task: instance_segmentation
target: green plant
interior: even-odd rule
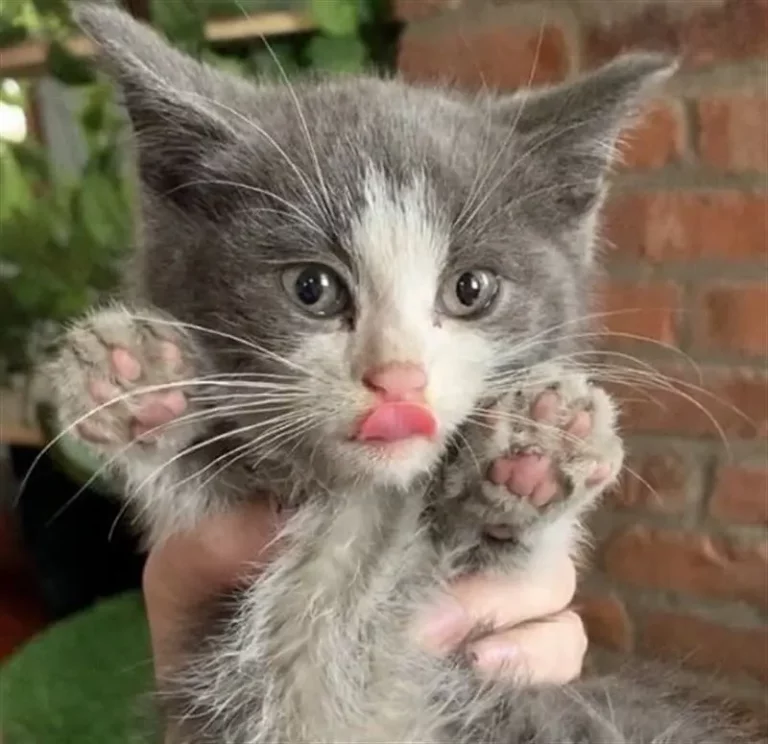
[[[47,72],[65,85],[80,92],[85,102],[78,120],[86,143],[86,160],[78,174],[59,174],[44,146],[29,138],[21,142],[0,141],[0,342],[0,383],[11,373],[26,370],[61,324],[113,289],[120,273],[120,262],[132,240],[132,182],[125,167],[123,146],[124,123],[113,105],[112,89],[93,74],[91,65],[69,53],[64,42],[71,31],[66,0],[3,0],[0,4],[0,48],[32,38],[48,43]],[[308,69],[330,72],[359,72],[372,65],[381,65],[387,46],[385,0],[151,0],[151,22],[179,46],[208,61],[247,73],[286,76]],[[278,9],[304,11],[312,17],[316,31],[271,42],[257,40],[229,55],[206,41],[205,23],[213,17],[238,17],[245,14]],[[32,81],[17,86],[2,86],[4,103],[26,107]]]
[[[124,123],[112,104],[112,89],[95,78],[88,65],[68,53],[63,43],[69,31],[65,5],[58,0],[17,0],[0,6],[0,39],[16,41],[29,37],[42,37],[50,43],[46,70],[60,82],[78,90],[84,103],[78,117],[87,153],[78,173],[61,173],[42,145],[30,137],[18,142],[0,140],[0,304],[3,308],[3,321],[0,325],[0,379],[29,367],[40,345],[50,338],[56,327],[115,285],[120,257],[131,240],[131,196],[119,145]],[[3,104],[27,110],[31,83],[11,84],[3,84]]]

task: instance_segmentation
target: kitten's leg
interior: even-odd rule
[[[616,408],[605,391],[591,384],[582,372],[538,368],[531,384],[522,383],[502,398],[487,413],[484,421],[465,432],[468,445],[446,471],[443,492],[434,494],[433,499],[436,521],[436,535],[451,553],[455,568],[484,568],[517,569],[573,551],[578,543],[579,517],[595,503],[600,495],[615,481],[623,461],[623,447],[616,430]],[[556,384],[536,384],[535,379],[559,380]]]
[[[188,382],[205,369],[203,358],[193,339],[169,319],[155,312],[133,312],[124,306],[114,305],[91,313],[71,327],[64,337],[59,353],[47,370],[52,383],[54,403],[61,426],[102,458],[106,468],[125,482],[127,498],[132,500],[137,515],[144,517],[150,541],[186,522],[192,522],[204,511],[210,498],[209,489],[186,488],[173,492],[179,481],[200,467],[203,454],[179,456],[204,432],[200,414],[190,401],[189,391],[200,392],[199,387],[190,387]]]

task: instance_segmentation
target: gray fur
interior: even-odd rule
[[[75,16],[102,50],[106,68],[119,84],[135,130],[144,215],[133,295],[74,324],[52,369],[63,422],[86,419],[105,437],[101,450],[119,473],[151,543],[266,486],[279,505],[297,509],[279,539],[284,550],[246,590],[217,605],[199,629],[191,629],[184,664],[160,692],[177,742],[185,744],[258,744],[269,742],[477,742],[591,744],[735,743],[748,740],[712,713],[699,712],[661,676],[609,678],[536,689],[477,677],[461,651],[442,661],[417,649],[409,631],[415,616],[456,575],[466,570],[531,571],[560,553],[577,551],[579,518],[601,495],[586,479],[595,460],[609,464],[615,479],[623,457],[612,401],[579,371],[575,352],[586,311],[597,213],[615,138],[644,93],[671,73],[668,60],[646,55],[626,57],[569,86],[513,96],[472,98],[450,91],[366,77],[280,85],[239,81],[187,59],[117,10],[78,3]],[[344,436],[361,407],[360,376],[368,364],[413,357],[431,359],[440,436],[390,464],[352,448]],[[534,447],[557,460],[564,498],[539,511],[484,480],[488,463],[511,449]],[[297,310],[278,280],[287,265],[308,261],[329,265],[346,281],[355,299],[352,314],[320,321]],[[492,313],[464,322],[441,316],[431,301],[446,276],[466,267],[494,269],[504,281]],[[131,443],[129,427],[138,396],[151,384],[187,386],[192,411],[149,443]],[[532,400],[552,385],[560,390],[560,423],[586,407],[595,419],[593,434],[575,447],[528,419]],[[110,369],[109,350],[127,347],[142,366],[141,378],[123,379]],[[92,379],[109,381],[119,399],[93,413]],[[273,403],[238,407],[238,396],[254,394],[249,381],[267,385]],[[182,360],[170,364],[161,352],[164,339],[181,348]],[[509,529],[509,540],[490,539],[488,525]]]

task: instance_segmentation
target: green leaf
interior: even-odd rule
[[[51,75],[66,84],[74,86],[87,85],[94,82],[95,76],[88,63],[70,53],[63,44],[58,41],[52,41],[49,47],[47,65]]]
[[[360,0],[360,24],[371,24],[382,20],[388,18],[389,14],[389,9],[387,0]]]
[[[235,18],[242,17],[249,9],[245,7],[245,0],[198,0],[199,3],[206,18],[234,17]]]
[[[198,3],[190,0],[152,0],[151,15],[154,24],[176,45],[191,53],[197,53],[205,46],[205,15]]]
[[[354,73],[364,71],[367,59],[367,50],[362,41],[357,36],[341,37],[329,37],[317,36],[310,41],[307,50],[307,54],[313,66],[332,73]]]
[[[80,192],[76,200],[80,221],[95,242],[100,245],[108,243],[113,236],[114,216],[114,198],[113,185],[97,172],[85,175]]]
[[[31,187],[11,148],[5,145],[0,150],[0,195],[0,230],[7,220],[11,220],[17,212],[27,212],[33,202]]]
[[[360,0],[310,0],[310,8],[312,17],[320,30],[330,35],[342,37],[348,36],[354,33],[360,23]]]
[[[101,85],[93,87],[83,108],[80,115],[80,120],[84,128],[91,133],[95,133],[103,130],[108,126],[112,99],[111,100],[112,92],[110,87],[105,85]]]
[[[223,56],[215,53],[208,49],[204,49],[200,55],[200,59],[211,64],[224,71],[232,73],[239,76],[243,76],[245,65],[239,60]]]
[[[66,0],[32,0],[32,4],[37,12],[42,15],[52,15],[61,18],[68,18],[69,15]]]
[[[9,143],[9,148],[12,152],[21,169],[26,173],[25,177],[29,180],[34,180],[42,182],[48,180],[50,173],[49,162],[44,149],[30,140],[19,143]]]
[[[256,73],[263,76],[280,80],[283,76],[290,77],[301,70],[293,47],[287,44],[270,44],[271,52],[265,48],[261,49],[252,54],[250,58],[250,67]]]
[[[3,18],[0,18],[0,47],[8,47],[23,42],[28,36],[28,31],[24,26],[12,23]]]

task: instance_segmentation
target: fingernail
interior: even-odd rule
[[[477,660],[476,664],[479,668],[487,670],[497,670],[518,663],[520,656],[520,652],[517,646],[506,644],[486,644],[481,647],[475,647],[474,651],[474,655]]]

